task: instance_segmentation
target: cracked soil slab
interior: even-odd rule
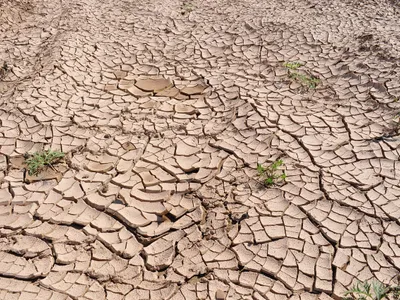
[[[107,299],[111,300],[166,299],[183,300],[202,299],[339,299],[355,282],[375,279],[387,284],[398,284],[400,265],[400,86],[399,67],[400,43],[399,8],[396,3],[384,0],[340,1],[293,1],[259,0],[255,1],[107,0],[2,0],[0,8],[0,299]],[[23,156],[43,149],[61,150],[66,154],[66,163],[45,175],[30,177],[24,169]],[[261,185],[256,164],[267,166],[280,158],[284,163],[280,168],[286,175],[286,180],[268,187]]]

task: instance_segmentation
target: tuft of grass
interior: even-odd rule
[[[280,171],[279,168],[280,167],[284,164],[282,160],[277,160],[268,166],[264,166],[260,164],[257,164],[257,171],[265,186],[269,187],[281,181],[284,181],[287,177],[284,171]]]
[[[397,286],[391,287],[380,282],[375,280],[370,282],[366,281],[367,282],[359,282],[353,285],[350,289],[345,292],[345,300],[355,299],[364,300],[377,300],[388,299],[390,296],[390,299],[399,299],[400,295],[400,287]]]
[[[45,150],[43,151],[37,152],[30,156],[26,158],[25,162],[26,162],[27,167],[29,175],[36,175],[42,171],[46,166],[50,167],[54,169],[53,165],[58,162],[59,162],[60,159],[64,158],[65,154],[63,152],[55,150],[56,151],[50,150]]]
[[[300,82],[304,85],[311,89],[315,89],[320,82],[321,81],[317,78],[313,76],[306,75],[295,72],[290,72],[289,75],[289,77],[294,79]]]
[[[283,66],[288,69],[292,70],[296,70],[300,67],[305,65],[299,62],[286,62],[282,64],[284,65]]]
[[[304,66],[305,65],[299,62],[287,62],[282,65],[288,70],[289,77],[295,80],[300,82],[303,85],[311,89],[315,89],[320,82],[321,81],[317,78],[311,75],[306,74],[302,74],[298,72],[295,71],[302,66]]]

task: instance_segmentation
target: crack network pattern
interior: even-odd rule
[[[399,9],[393,4],[383,1],[263,1],[93,0],[3,0],[0,4],[0,230],[0,299],[175,299],[338,299],[354,283],[375,278],[387,284],[398,284],[400,266],[400,139],[399,132],[400,86],[398,58],[400,53]],[[30,176],[23,167],[24,155],[42,149],[62,150],[67,156],[66,163],[39,176]],[[256,163],[269,164],[278,159],[285,161],[286,183],[268,188],[261,185],[257,179]],[[311,88],[290,77],[284,63],[294,61],[304,63],[300,71],[320,79],[317,88]]]

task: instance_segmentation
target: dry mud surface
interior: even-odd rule
[[[283,1],[279,0],[205,1],[146,0],[142,1],[90,0],[0,0],[0,180],[0,299],[110,299],[323,299],[338,298],[355,281],[375,278],[385,283],[397,284],[400,267],[400,138],[395,116],[400,111],[399,46],[400,30],[398,9],[393,1]],[[66,163],[36,179],[27,177],[22,164],[24,154],[51,148],[67,152]],[[286,183],[267,188],[258,183],[256,163],[268,164],[282,158],[287,176]],[[321,79],[315,90],[289,77],[283,62],[302,61],[301,71]]]

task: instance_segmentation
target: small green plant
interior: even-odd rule
[[[389,288],[392,290],[390,291],[394,300],[399,300],[400,298],[400,286],[396,286]]]
[[[311,89],[315,89],[320,82],[321,81],[317,78],[311,75],[306,74],[302,74],[298,72],[295,71],[302,66],[304,66],[304,64],[297,62],[287,62],[282,65],[288,70],[289,77],[295,80],[300,82],[303,85]]]
[[[393,299],[399,299],[400,295],[400,287],[396,286],[392,287],[386,285],[378,281],[374,281],[369,282],[359,282],[353,285],[350,289],[345,292],[345,300],[355,299],[364,300],[376,300],[389,299],[389,295]]]
[[[290,72],[289,75],[289,77],[294,79],[300,82],[304,85],[311,89],[315,89],[319,83],[321,81],[317,78],[312,76],[302,74],[295,72]]]
[[[282,65],[288,69],[292,70],[296,70],[300,67],[305,65],[299,62],[286,62]]]
[[[273,185],[280,181],[284,181],[287,177],[284,171],[278,171],[279,167],[283,165],[283,160],[277,160],[270,165],[266,167],[260,164],[257,164],[257,171],[264,184],[264,185],[268,187]]]
[[[36,175],[42,171],[45,166],[48,166],[54,169],[53,165],[56,163],[66,155],[63,152],[59,151],[48,150],[44,150],[44,151],[37,152],[32,155],[27,157],[25,162],[26,162],[27,167],[29,175]]]

